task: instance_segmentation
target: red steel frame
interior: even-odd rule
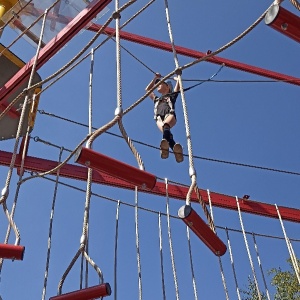
[[[242,199],[240,199],[240,208],[242,212],[274,218],[278,218],[276,207],[270,204],[249,200]],[[27,156],[24,165],[24,171],[44,172],[52,169],[57,166],[57,162],[40,158]],[[134,190],[135,186],[123,180],[113,177],[101,172],[93,172],[93,182],[96,183],[125,189]],[[224,208],[232,210],[237,210],[236,198],[235,197],[213,192],[210,192],[210,196],[213,206]],[[60,176],[80,180],[87,180],[87,168],[71,164],[65,164],[60,170]],[[300,223],[300,209],[278,206],[282,219],[293,222]],[[168,184],[168,193],[169,197],[181,200],[186,200],[186,196],[189,188],[183,186],[172,184]],[[166,191],[165,184],[157,181],[155,187],[151,190],[140,190],[144,192],[160,196],[166,196]],[[0,151],[0,165],[9,166],[12,158],[12,153],[4,151]],[[204,202],[208,204],[209,202],[206,190],[200,190],[200,194]],[[20,155],[17,156],[14,168],[20,167],[21,161]],[[198,202],[196,194],[192,194],[191,201]]]
[[[100,1],[94,0],[91,5],[84,10],[77,16],[53,39],[44,47],[40,53],[37,65],[37,70],[45,63],[60,49],[70,40],[92,19],[106,6],[112,1],[110,0],[104,0]],[[298,78],[249,65],[235,61],[214,56],[207,59],[208,62],[221,65],[224,64],[228,67],[254,74],[296,85],[300,85],[300,78]],[[34,60],[33,57],[17,74],[7,82],[5,86],[0,89],[0,102],[15,91],[24,80],[29,77]],[[120,38],[137,43],[171,52],[173,47],[168,43],[138,35],[122,31],[120,33]],[[178,46],[174,46],[178,54],[198,59],[205,57],[207,54],[202,52]],[[88,29],[92,31],[98,31],[102,26],[97,24],[92,24]],[[116,30],[112,28],[106,28],[104,32],[108,34],[113,34]]]
[[[112,1],[110,0],[94,0],[88,7],[81,12],[60,32],[41,50],[39,55],[37,64],[36,69],[37,70],[41,67],[54,55],[69,41],[83,28],[103,9]],[[6,99],[10,95],[17,90],[20,85],[30,76],[31,70],[33,66],[34,60],[34,56],[30,61],[13,76],[0,90],[0,102]]]
[[[265,69],[246,64],[231,60],[214,56],[207,59],[208,62],[216,64],[221,65],[225,64],[225,66],[250,73],[265,77],[276,80],[283,81],[287,83],[296,85],[300,85],[300,78],[298,78]],[[122,31],[120,31],[120,38],[133,42],[163,50],[165,51],[172,52],[172,48],[171,44],[157,40],[134,34]],[[178,54],[197,59],[204,58],[208,54],[198,51],[179,46],[174,46]],[[102,26],[97,24],[93,24],[87,29],[94,31],[98,31]],[[103,31],[109,35],[114,33],[116,29],[108,28],[108,27]]]
[[[112,1],[110,0],[94,0],[91,4],[78,15],[53,39],[41,50],[37,65],[37,70],[42,66],[86,25],[106,6]],[[215,56],[206,60],[209,62],[217,64],[224,64],[229,67],[247,72],[297,85],[300,85],[300,79],[279,73]],[[30,75],[31,69],[33,65],[34,57],[12,77],[0,90],[0,102],[13,93]],[[269,204],[248,200],[240,199],[240,207],[243,212],[251,213],[274,218],[278,218],[275,206]],[[160,41],[122,31],[121,30],[120,37],[127,40],[171,52],[172,48],[170,44]],[[53,168],[57,165],[57,162],[33,157],[26,157],[24,170],[43,172]],[[102,173],[95,173],[93,180],[94,182],[127,189],[134,189],[134,186],[120,179],[115,178]],[[87,168],[68,164],[61,168],[60,172],[60,176],[82,180],[86,180],[87,176]],[[234,197],[215,193],[210,193],[213,206],[236,210],[236,201]],[[300,222],[300,210],[294,208],[280,207],[280,212],[283,219],[294,222]],[[176,185],[169,184],[168,192],[170,197],[185,200],[188,188]],[[178,54],[191,57],[198,59],[206,56],[205,53],[178,46],[175,47]],[[146,192],[158,195],[165,196],[165,184],[157,182],[152,191],[144,190]],[[9,166],[11,161],[12,153],[0,151],[0,164]],[[201,189],[201,195],[205,202],[208,203],[207,192]],[[102,25],[92,24],[89,30],[98,31]],[[108,28],[104,31],[108,34],[114,33],[114,29]],[[20,158],[18,157],[14,167],[20,167]],[[193,195],[191,201],[197,201],[196,195]]]

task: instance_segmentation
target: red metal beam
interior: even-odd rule
[[[270,204],[250,200],[240,199],[239,198],[241,211],[244,212],[278,219],[277,212],[275,206]],[[25,160],[24,170],[38,172],[45,172],[57,166],[57,162],[40,158],[27,156]],[[110,186],[132,190],[136,189],[135,186],[125,181],[100,172],[93,172],[93,182]],[[87,168],[71,164],[65,164],[60,170],[60,176],[80,180],[87,180]],[[236,200],[235,197],[212,192],[210,192],[210,195],[213,206],[224,208],[232,210],[237,210]],[[285,220],[300,223],[300,209],[284,207],[280,205],[279,209],[283,220]],[[168,193],[170,198],[185,200],[189,188],[172,184],[168,184]],[[166,194],[165,184],[158,181],[152,190],[143,190],[143,192],[149,193],[161,196],[165,196]],[[12,153],[3,151],[0,150],[0,165],[9,166],[12,158]],[[200,190],[200,194],[205,203],[208,204],[209,202],[206,190]],[[18,154],[15,164],[15,168],[20,167],[21,158]],[[191,198],[192,201],[197,202],[197,198],[194,193]]]
[[[81,12],[60,32],[41,50],[39,56],[36,68],[37,71],[41,67],[54,55],[69,41],[85,26],[103,9],[112,1],[110,0],[94,0],[88,7]],[[0,102],[5,99],[10,95],[17,90],[20,85],[30,76],[31,70],[33,66],[34,60],[34,56],[30,61],[13,76],[0,90]]]
[[[300,78],[293,77],[291,76],[265,69],[246,64],[231,60],[215,56],[207,59],[208,62],[220,65],[224,64],[228,67],[239,70],[265,77],[272,79],[277,80],[296,85],[300,86]],[[172,52],[172,47],[170,43],[166,43],[161,41],[138,35],[124,31],[120,31],[120,38],[133,42],[159,49],[170,52]],[[202,52],[179,46],[175,46],[176,50],[178,54],[197,59],[204,58],[207,54]],[[92,31],[98,31],[102,26],[97,24],[92,24],[88,29]],[[113,34],[116,30],[112,28],[107,28],[103,31],[109,35]]]

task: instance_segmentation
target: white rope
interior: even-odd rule
[[[236,200],[238,211],[240,223],[243,235],[246,248],[250,264],[252,271],[252,272],[254,279],[257,292],[259,300],[263,300],[261,298],[261,294],[259,288],[253,263],[247,239],[243,223],[240,207],[238,197],[236,197]]]
[[[137,258],[138,276],[139,297],[139,300],[143,299],[142,298],[142,282],[141,263],[140,254],[139,239],[139,235],[138,216],[138,190],[136,186],[135,189],[135,228],[136,244]]]
[[[9,188],[13,171],[14,166],[17,154],[17,150],[19,145],[19,141],[21,136],[21,131],[23,127],[25,118],[25,114],[27,106],[28,98],[28,93],[25,97],[18,126],[17,130],[15,143],[11,161],[6,181],[5,186],[2,190],[0,200],[0,204],[2,204],[4,212],[8,220],[9,224],[7,234],[7,238],[8,238],[10,231],[11,226],[14,231],[16,236],[15,245],[18,245],[20,241],[20,234],[18,229],[13,219],[13,214],[9,214],[6,202],[9,192]],[[46,19],[48,13],[48,9],[46,9],[44,14],[42,26],[39,39],[39,43],[37,49],[33,65],[28,83],[28,89],[31,86],[35,71],[41,46],[43,36],[45,27]],[[1,260],[1,269],[2,267],[3,260]],[[25,152],[23,152],[23,158]],[[15,199],[15,205],[16,203],[16,197]],[[27,131],[28,133],[28,126]],[[14,207],[13,210],[14,213]]]
[[[120,200],[118,200],[117,205],[116,214],[116,218],[115,235],[115,241],[114,258],[114,299],[117,300],[117,264],[118,244],[119,226],[119,216],[120,204]]]
[[[85,277],[85,287],[88,287],[88,263],[94,268],[98,275],[100,284],[104,281],[103,275],[100,269],[90,257],[88,254],[89,228],[89,219],[90,207],[91,193],[93,170],[90,168],[88,168],[87,183],[86,192],[86,196],[83,221],[82,234],[80,240],[80,245],[79,249],[65,272],[62,277],[59,283],[58,290],[58,294],[61,294],[64,281],[69,272],[80,255],[82,255],[81,265],[80,282],[80,290],[82,287],[83,275],[83,258],[87,259],[86,260]],[[92,95],[93,81],[94,51],[92,48],[91,53],[91,60],[89,78],[89,101],[88,105],[89,127],[89,132],[87,136],[92,136],[92,109],[93,99]],[[92,141],[90,137],[87,143],[87,148],[92,149]]]
[[[179,300],[179,292],[177,276],[175,262],[173,247],[172,241],[172,237],[170,221],[169,201],[168,188],[168,180],[169,179],[165,178],[166,194],[166,205],[167,217],[168,233],[169,245],[171,258],[173,274],[174,284],[175,286],[176,300]]]
[[[227,286],[225,278],[225,276],[223,268],[222,261],[220,256],[218,256],[219,264],[221,275],[222,282],[226,298],[226,300],[229,300],[229,298]],[[212,203],[210,195],[210,191],[207,189],[208,200],[209,200],[210,213],[212,221],[212,223],[214,223],[214,219]],[[216,230],[215,233],[217,236]]]
[[[14,149],[11,161],[10,166],[5,185],[4,189],[2,190],[2,194],[0,198],[0,204],[4,201],[5,201],[7,197],[9,192],[9,188],[13,170],[16,158],[19,141],[21,135],[21,131],[23,127],[24,123],[26,109],[29,96],[28,97],[28,93],[25,97],[22,109],[18,127],[16,135],[16,139],[14,147]],[[43,37],[46,22],[46,18],[48,13],[48,9],[46,9],[44,14],[42,26],[40,35],[39,39],[39,43],[37,49],[33,65],[29,79],[27,88],[31,87],[36,68],[41,47],[41,44]]]
[[[191,247],[190,234],[190,230],[188,226],[186,226],[187,234],[188,246],[189,252],[190,264],[191,270],[192,280],[194,295],[195,300],[198,300],[197,288],[196,283],[194,270],[193,263],[192,251]]]
[[[236,273],[235,269],[233,256],[230,240],[228,230],[228,228],[225,228],[226,233],[227,237],[227,242],[230,255],[230,260],[231,264],[234,277],[236,289],[237,294],[238,298],[238,300],[241,300],[241,297],[238,285]]]
[[[163,300],[166,300],[165,281],[164,278],[164,272],[163,259],[163,255],[162,238],[162,234],[161,217],[161,212],[158,213],[158,217],[159,235],[159,242],[160,258],[161,274],[162,284],[162,288]]]
[[[253,240],[255,248],[256,254],[257,254],[257,258],[261,273],[263,280],[264,286],[266,291],[266,295],[268,299],[269,300],[271,300],[270,297],[266,282],[264,273],[262,265],[259,254],[258,247],[255,236],[255,235],[252,231]]]
[[[165,0],[165,5],[166,17],[169,35],[170,41],[171,42],[174,59],[176,70],[178,71],[177,74],[179,80],[181,96],[183,109],[185,125],[187,142],[188,149],[189,163],[189,168],[190,176],[196,178],[196,173],[194,169],[192,146],[190,130],[188,115],[187,108],[184,91],[183,90],[183,85],[182,81],[181,72],[174,43],[169,15],[168,2],[169,1]],[[188,198],[187,200],[187,205],[190,205]]]
[[[55,207],[57,195],[59,178],[59,171],[61,170],[58,170],[56,176],[56,177],[53,196],[51,209],[50,216],[49,230],[48,237],[47,253],[46,260],[46,264],[44,276],[44,283],[42,293],[42,300],[44,300],[46,296],[48,278],[50,261],[51,252],[52,232],[54,219]],[[59,158],[59,163],[61,160],[62,154],[64,149],[62,148],[60,149]]]
[[[297,259],[294,252],[291,242],[287,236],[283,222],[281,216],[278,206],[275,204],[276,209],[279,219],[282,229],[286,243],[290,256],[295,272],[297,278],[300,285],[300,269],[298,264]]]

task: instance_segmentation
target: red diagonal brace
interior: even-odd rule
[[[42,66],[54,55],[69,41],[83,28],[103,9],[112,1],[110,0],[94,0],[89,6],[80,13],[55,37],[41,50],[39,55],[37,64],[36,69],[37,70]],[[34,62],[34,58],[33,58],[21,69],[1,88],[0,93],[0,102],[13,93],[30,75],[32,67]]]

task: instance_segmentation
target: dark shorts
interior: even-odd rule
[[[155,119],[157,121],[158,118],[160,117],[163,122],[169,115],[174,115],[174,116],[176,120],[176,114],[173,112],[169,112],[171,113],[168,113],[164,115],[157,115]]]

